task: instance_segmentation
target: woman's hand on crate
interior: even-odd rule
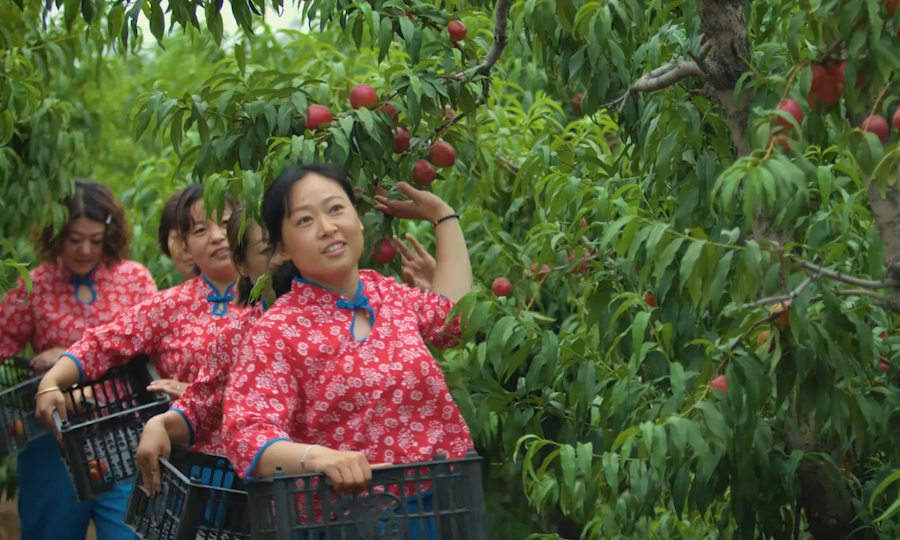
[[[188,386],[187,384],[176,380],[168,379],[160,379],[152,382],[147,388],[149,392],[163,392],[169,395],[174,399],[178,399]]]
[[[54,348],[48,349],[33,357],[30,362],[31,367],[35,374],[40,374],[44,373],[54,366],[62,354],[66,352],[65,348],[56,347]]]
[[[67,413],[66,400],[64,394],[60,391],[58,386],[45,378],[41,382],[38,389],[38,394],[35,398],[35,413],[38,420],[41,421],[56,438],[61,442],[61,435],[53,418],[53,412],[58,412],[61,421],[67,421]]]
[[[307,452],[304,469],[308,472],[323,473],[332,480],[335,492],[342,493],[360,492],[367,487],[372,478],[372,467],[363,453],[354,451],[339,451],[320,446],[313,446]]]
[[[169,460],[171,453],[171,442],[162,414],[152,418],[146,423],[136,452],[136,456],[142,477],[145,491],[151,496],[161,492],[161,478],[159,456]]]

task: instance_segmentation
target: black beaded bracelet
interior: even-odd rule
[[[441,223],[447,220],[455,218],[456,219],[460,219],[460,218],[459,214],[454,213],[443,217],[439,219],[432,223],[433,230],[435,228]]]

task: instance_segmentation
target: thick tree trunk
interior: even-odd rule
[[[748,70],[747,65],[751,52],[744,0],[697,0],[698,12],[705,35],[712,48],[701,66],[710,84],[715,90],[722,111],[729,123],[737,156],[742,157],[751,153],[748,137],[749,105],[749,92],[741,92],[738,99],[734,100],[734,90],[742,74]],[[853,537],[854,519],[852,495],[842,477],[841,471],[835,466],[804,458],[797,469],[801,494],[800,500],[812,533],[817,540],[846,540]],[[800,427],[796,431],[785,426],[785,443],[789,452],[798,449],[806,452],[831,454],[839,463],[839,447],[831,441],[821,441],[816,438],[815,419],[810,417],[799,423]],[[892,197],[880,204],[891,209],[891,220],[885,222],[885,228],[892,231],[894,251],[888,252],[888,240],[884,242],[889,261],[900,262],[900,214],[897,210],[900,194],[895,188]],[[752,233],[757,240],[771,239],[783,243],[771,220],[759,207]],[[877,214],[876,203],[872,202],[883,238],[887,238]]]

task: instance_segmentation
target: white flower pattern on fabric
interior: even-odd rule
[[[0,307],[0,359],[6,359],[22,351],[30,343],[37,354],[54,347],[67,347],[79,340],[86,329],[105,324],[115,319],[117,315],[157,294],[157,288],[149,271],[141,264],[126,259],[107,269],[104,265],[98,266],[90,275],[91,284],[96,296],[92,303],[86,305],[76,298],[76,286],[70,282],[74,275],[59,262],[42,264],[29,272],[32,282],[32,289],[29,296],[23,280],[19,280],[16,288],[8,292]]]
[[[232,366],[240,351],[240,346],[248,331],[264,312],[261,302],[244,311],[230,320],[229,324],[210,345],[208,353],[208,361],[201,367],[193,381],[171,408],[182,413],[190,425],[194,440],[191,449],[211,454],[224,455],[224,449],[221,439],[221,429],[223,422],[223,398]]]
[[[426,346],[426,341],[441,349],[455,345],[461,332],[458,319],[446,324],[453,302],[437,294],[404,286],[371,270],[361,270],[361,285],[376,318],[367,339],[358,341],[351,334],[352,319],[363,314],[338,306],[339,294],[300,281],[256,322],[244,341],[227,386],[224,404],[226,421],[221,431],[226,453],[239,474],[246,478],[254,461],[267,444],[279,438],[365,453],[370,462],[403,463],[422,462],[440,454],[452,459],[463,456],[473,444],[468,429],[449,392],[441,370]],[[297,397],[292,401],[274,399],[285,394]],[[278,380],[277,392],[271,381]]]
[[[233,304],[227,305],[226,314],[219,316],[212,313],[220,308],[225,303],[207,300],[219,295],[202,275],[162,292],[124,312],[107,324],[87,330],[78,342],[71,346],[66,353],[78,360],[85,380],[96,379],[111,367],[124,364],[136,355],[147,354],[161,377],[191,383],[208,359],[208,350],[211,342],[237,317],[241,317],[246,309]]]

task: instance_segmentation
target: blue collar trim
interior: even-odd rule
[[[364,285],[361,278],[358,283],[358,289],[352,301],[336,292],[313,282],[311,282],[299,277],[295,277],[294,281],[319,288],[333,293],[339,296],[334,305],[340,309],[347,309],[354,313],[354,321],[351,327],[351,336],[353,333],[353,328],[355,324],[356,309],[361,309],[367,311],[370,319],[370,326],[374,328],[376,319],[375,312],[369,304],[369,297],[364,294]]]
[[[94,303],[98,296],[96,291],[93,286],[96,284],[96,279],[91,277],[100,265],[102,263],[97,263],[86,275],[80,276],[76,274],[68,280],[70,284],[74,285],[74,289],[73,293],[75,297],[76,301],[85,305],[90,305]],[[78,296],[78,290],[80,286],[86,286],[91,294],[91,300],[88,302],[83,302]]]
[[[233,292],[236,282],[230,284],[222,294],[206,276],[201,274],[201,277],[214,293],[210,294],[206,297],[207,301],[213,303],[211,314],[214,316],[223,316],[227,314],[228,306],[236,297],[235,293]]]

